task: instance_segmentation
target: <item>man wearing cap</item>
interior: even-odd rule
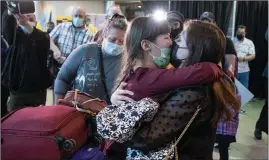
[[[180,13],[176,11],[171,11],[167,13],[167,19],[170,25],[171,29],[170,37],[173,41],[172,48],[171,57],[170,61],[173,66],[178,66],[183,62],[177,58],[177,54],[178,46],[177,42],[175,41],[178,37],[178,35],[182,32],[183,28],[184,20],[185,22],[184,16]]]
[[[2,28],[3,37],[8,42],[9,48],[6,52],[6,59],[5,64],[2,69],[1,78],[1,85],[5,86],[10,93],[8,104],[8,112],[23,108],[27,106],[34,106],[45,105],[46,99],[46,90],[52,83],[52,79],[47,67],[47,55],[50,47],[50,43],[49,36],[45,33],[41,31],[36,28],[36,16],[33,14],[16,14],[12,13],[9,9],[6,9],[2,16]]]
[[[171,39],[174,40],[175,40],[181,31],[183,30],[184,16],[180,13],[176,11],[172,11],[167,13],[167,19],[169,23],[172,30],[171,31],[170,36],[171,34]]]
[[[200,20],[205,21],[212,23],[215,23],[215,15],[214,17],[213,13],[209,12],[205,12],[200,15]]]

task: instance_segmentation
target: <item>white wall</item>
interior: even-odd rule
[[[50,11],[52,11],[52,21],[55,22],[56,22],[56,16],[71,16],[72,11],[73,7],[81,7],[85,8],[87,14],[88,13],[105,13],[105,1],[101,0],[97,1],[92,1],[88,0],[90,1],[43,1],[44,4],[43,4],[45,15],[48,22]]]

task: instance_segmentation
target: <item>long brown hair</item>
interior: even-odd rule
[[[189,57],[184,64],[186,66],[201,62],[210,62],[218,64],[222,59],[224,55],[226,44],[226,40],[225,36],[221,30],[215,24],[196,20],[192,20],[185,23],[185,30],[187,35],[186,40],[187,46],[189,50]],[[220,119],[224,117],[227,120],[231,120],[233,115],[230,109],[234,109],[235,111],[239,111],[240,107],[240,102],[237,97],[233,86],[223,78],[222,78],[217,81],[213,83],[212,87],[214,106],[215,111],[214,116],[212,119],[212,125],[216,126]]]
[[[114,90],[118,88],[119,84],[124,80],[124,77],[128,75],[134,64],[136,60],[140,60],[143,61],[144,57],[144,52],[141,46],[141,41],[143,40],[147,40],[153,42],[154,42],[159,35],[163,34],[170,33],[171,30],[168,21],[164,20],[165,21],[157,21],[152,17],[140,17],[136,18],[130,23],[125,35],[124,45],[125,49],[124,47],[125,52],[122,57],[122,69],[118,77]]]

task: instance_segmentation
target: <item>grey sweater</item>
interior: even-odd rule
[[[54,93],[60,95],[65,95],[72,85],[72,90],[77,89],[81,91],[89,94],[93,96],[110,102],[106,97],[104,86],[101,79],[100,56],[100,52],[102,52],[96,43],[92,43],[90,44],[86,44],[79,47],[72,52],[63,65],[60,70],[56,79],[54,89]],[[120,56],[110,56],[103,54],[103,59],[105,80],[108,91],[109,97],[112,95],[111,91],[114,86],[115,79],[116,79],[120,70]]]

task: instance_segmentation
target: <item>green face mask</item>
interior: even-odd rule
[[[170,54],[171,48],[159,48],[159,47],[152,43],[154,45],[160,49],[161,51],[161,56],[154,56],[151,52],[152,58],[153,56],[153,61],[154,61],[158,68],[164,68],[169,64],[170,60]]]

